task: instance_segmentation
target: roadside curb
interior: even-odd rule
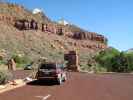
[[[28,83],[32,81],[33,81],[35,80],[30,80],[30,78],[27,78],[23,79],[18,79],[14,80],[11,82],[5,85],[0,85],[1,89],[0,87],[0,94],[6,92],[10,91],[14,89],[19,88],[24,86]]]
[[[133,72],[129,73],[124,73],[112,72],[96,72],[98,73],[94,72],[82,71],[78,71],[81,73],[82,73],[95,74],[128,74],[133,75]]]
[[[25,82],[20,84],[14,85],[13,85],[9,83],[4,86],[2,86],[4,87],[0,89],[0,94],[14,89],[25,86],[27,84]]]

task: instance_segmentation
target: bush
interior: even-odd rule
[[[10,72],[6,71],[0,71],[0,84],[5,84],[6,83],[13,78],[13,76]]]
[[[86,64],[88,63],[84,62],[80,62],[80,70],[85,71],[92,71],[90,69],[92,68]]]
[[[30,61],[30,59],[28,57],[24,56],[22,56],[14,55],[13,58],[15,61],[15,62],[20,64],[29,63]]]
[[[100,52],[99,54],[95,56],[95,59],[98,64],[102,67],[106,69],[108,70],[106,71],[112,71],[112,64],[115,63],[111,61],[115,61],[111,59],[113,59],[117,56],[120,55],[120,52],[117,50],[113,48],[109,48],[105,50]]]
[[[111,71],[116,72],[129,72],[130,70],[128,67],[127,59],[124,52],[121,52],[121,53],[113,58],[112,59],[112,66],[110,68]]]
[[[95,57],[96,62],[100,65],[99,66],[104,68],[108,70],[106,71],[117,72],[132,72],[133,70],[133,53],[120,52],[117,50],[113,48],[108,48],[110,49],[107,49],[101,52],[97,55]]]
[[[96,65],[92,67],[92,70],[96,73],[103,72],[107,72],[107,68],[103,67],[100,67],[102,66],[97,63]]]
[[[15,60],[17,68],[18,67],[24,67],[26,65],[31,63],[32,62],[30,58],[26,56],[13,55],[12,59],[13,58]]]
[[[129,53],[126,53],[125,56],[127,60],[128,68],[130,71],[133,71],[133,52]]]
[[[0,60],[0,65],[5,64],[7,63],[3,60]]]

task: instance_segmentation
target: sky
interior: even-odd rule
[[[96,32],[105,35],[108,39],[108,45],[116,48],[120,50],[120,51],[124,51],[128,49],[133,48],[133,0],[7,0],[14,3],[20,4],[31,10],[35,9],[36,8],[42,9],[43,11],[51,20],[56,21],[57,21],[62,18],[89,31]]]

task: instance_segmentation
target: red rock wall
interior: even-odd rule
[[[88,45],[84,44],[83,43],[82,47],[87,48],[94,48],[92,49],[96,48],[100,49],[105,48],[107,42],[107,38],[106,38],[102,35],[96,34],[98,33],[90,32],[81,32],[83,31],[76,33],[74,33],[72,32],[64,26],[56,24],[50,23],[44,23],[46,24],[41,23],[41,24],[36,21],[32,19],[31,20],[21,19],[17,20],[17,19],[13,17],[8,15],[0,14],[0,21],[3,21],[9,24],[10,24],[14,25],[17,29],[22,30],[42,30],[42,32],[48,32],[53,34],[53,33],[55,34],[67,36],[74,39],[81,40],[89,40],[101,42],[96,44],[97,45],[86,44]],[[71,43],[71,44],[76,46],[78,44],[74,43]],[[100,43],[104,43],[105,45],[105,46],[100,44]]]
[[[14,24],[14,20],[17,18],[7,15],[3,14],[0,14],[0,21],[3,21],[9,24]]]
[[[106,43],[107,41],[107,39],[102,35],[98,35],[97,33],[89,32],[77,32],[79,33],[74,33],[73,36],[74,39],[83,40],[92,40],[102,42],[102,43]]]

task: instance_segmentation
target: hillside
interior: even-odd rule
[[[8,16],[11,17],[15,17],[15,19],[35,19],[39,22],[45,22],[45,23],[49,21],[50,21],[48,17],[43,14],[44,13],[32,14],[33,13],[29,10],[28,10],[22,6],[14,4],[6,3],[0,3],[0,14],[3,15],[7,16],[8,18]]]
[[[107,38],[102,35],[92,32],[88,32],[83,29],[80,28],[75,25],[61,25],[56,22],[52,22],[46,15],[42,13],[34,14],[30,11],[21,6],[14,4],[0,3],[0,50],[6,54],[6,58],[10,58],[12,55],[16,54],[20,54],[25,55],[29,57],[33,60],[38,58],[41,57],[45,57],[51,60],[59,60],[63,61],[63,57],[64,53],[69,51],[70,50],[78,50],[79,53],[81,57],[81,60],[86,59],[91,53],[91,55],[102,49],[107,48]],[[31,22],[33,22],[33,27],[27,25],[32,25]],[[39,25],[38,26],[34,28],[35,25]]]

